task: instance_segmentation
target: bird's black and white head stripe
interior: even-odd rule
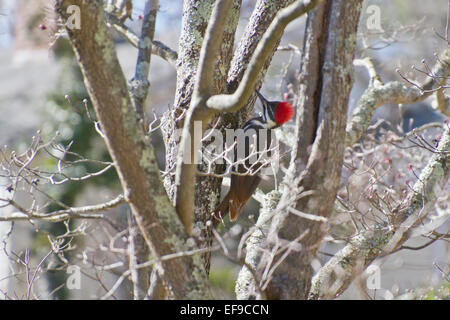
[[[242,129],[244,130],[244,132],[250,129],[256,129],[254,130],[265,129],[266,127],[266,123],[262,117],[259,117],[251,119],[250,120],[246,122]]]
[[[263,116],[262,114],[263,119],[262,120],[266,123],[265,126],[267,128],[273,128],[277,127],[277,123],[275,121],[274,110],[276,106],[277,105],[272,105],[272,103],[266,100],[259,92],[260,91],[256,91],[257,94],[262,104],[263,108]]]

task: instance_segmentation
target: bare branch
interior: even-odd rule
[[[357,65],[363,65],[368,69],[371,80],[369,86],[363,94],[347,125],[346,145],[351,146],[361,137],[370,124],[374,111],[380,106],[391,103],[402,104],[412,104],[423,100],[433,93],[436,87],[441,87],[446,77],[450,76],[450,49],[446,49],[441,55],[432,71],[433,77],[429,77],[425,84],[409,87],[399,82],[394,81],[383,84],[379,79],[372,64],[369,59],[356,61]]]
[[[131,30],[116,17],[113,15],[106,13],[108,20],[109,24],[133,46],[139,49],[139,37]],[[152,40],[151,53],[165,60],[175,68],[177,67],[178,53],[161,42],[160,41]]]
[[[118,197],[105,203],[96,205],[80,207],[73,207],[48,213],[42,213],[25,209],[13,200],[3,199],[0,198],[0,201],[4,201],[9,203],[20,212],[13,213],[9,216],[0,216],[0,221],[40,220],[51,222],[61,222],[72,218],[93,219],[100,219],[104,218],[104,215],[98,213],[118,206],[126,202],[122,194],[118,196]],[[96,212],[97,214],[91,214]]]
[[[155,30],[156,19],[158,7],[158,0],[147,0],[145,4],[144,15],[142,25],[141,34],[138,45],[138,56],[134,78],[130,80],[130,92],[134,103],[134,107],[138,116],[142,122],[143,127],[145,127],[145,114],[144,105],[150,85],[148,78],[150,67],[152,50],[152,46]]]
[[[153,265],[158,262],[171,260],[183,257],[187,257],[203,253],[209,251],[215,251],[220,249],[221,247],[219,245],[212,247],[208,248],[196,249],[188,251],[179,252],[172,254],[167,255],[157,258],[151,260],[137,265],[135,266],[135,270],[148,267]],[[104,300],[110,297],[119,287],[122,282],[132,274],[132,270],[129,269],[122,274],[113,286],[101,299]]]

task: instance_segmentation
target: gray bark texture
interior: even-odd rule
[[[101,124],[101,128],[105,135],[108,149],[113,159],[125,193],[125,197],[129,204],[153,257],[159,257],[192,249],[191,241],[167,195],[162,183],[153,148],[147,136],[145,136],[135,111],[134,105],[128,91],[126,81],[118,61],[113,43],[109,35],[104,17],[102,1],[62,0],[56,2],[56,8],[64,22],[69,18],[67,11],[69,5],[79,5],[83,27],[79,29],[65,28],[77,57],[94,109]],[[164,284],[168,297],[178,299],[201,299],[210,298],[209,285],[201,259],[194,255],[174,259],[157,261],[155,267]]]
[[[174,134],[177,130],[181,130],[184,125],[184,115],[191,102],[200,53],[205,33],[215,0],[203,0],[201,1],[185,1],[183,9],[182,31],[180,38],[177,65],[177,83],[175,100],[171,111],[164,121],[166,127],[163,131],[166,149],[166,170],[174,172],[176,164],[176,159],[180,137]],[[195,186],[194,232],[197,236],[198,245],[203,248],[210,246],[212,240],[211,233],[206,224],[219,201],[222,179],[207,176],[205,177],[198,177]],[[217,63],[214,68],[214,93],[226,92],[226,77],[232,56],[235,31],[238,23],[241,1],[235,0],[226,23],[227,27],[223,35],[222,43],[218,55]],[[175,195],[175,175],[170,174],[165,177],[165,186],[170,198],[174,201]],[[206,269],[209,273],[210,252],[206,252],[203,256]],[[218,166],[213,170],[219,173],[223,170],[222,166]]]
[[[184,122],[183,114],[190,105],[193,92],[196,73],[200,56],[200,50],[207,24],[215,1],[207,1],[185,1],[184,6],[182,33],[180,37],[179,51],[177,67],[177,85],[175,101],[171,112],[169,121],[163,121],[167,126],[164,131],[166,150],[166,167],[168,171],[175,168],[179,142],[174,132],[183,128]],[[253,54],[259,41],[279,10],[294,2],[293,0],[286,1],[258,0],[245,31],[233,55],[234,32],[235,33],[239,16],[241,1],[234,1],[224,33],[214,74],[214,89],[212,93],[231,93],[236,89]],[[195,197],[194,232],[198,237],[200,247],[207,247],[211,245],[212,235],[206,224],[219,202],[222,182],[221,178],[211,176],[201,177],[196,178],[195,189]],[[227,113],[216,116],[210,122],[215,123],[220,117],[217,127],[224,133],[226,128],[240,128],[252,112],[256,97],[256,95],[252,94],[243,110],[232,113]],[[175,175],[168,175],[165,179],[165,186],[172,200],[175,196]],[[270,51],[269,57],[265,61],[264,66],[258,78],[258,89],[276,50],[275,46]],[[209,271],[210,252],[204,254],[205,268]],[[222,165],[216,165],[213,170],[214,173],[221,173],[224,169]],[[198,169],[204,169],[201,164]]]
[[[297,130],[303,130],[302,126],[304,122],[312,123],[308,128],[301,141],[302,145],[298,146],[279,194],[273,198],[277,203],[276,208],[260,215],[257,223],[265,226],[267,237],[258,237],[259,229],[250,238],[252,245],[248,248],[246,261],[249,266],[253,267],[260,279],[256,279],[246,266],[240,272],[237,283],[236,292],[239,299],[261,298],[276,299],[307,299],[310,288],[313,271],[310,264],[315,255],[326,232],[325,224],[320,220],[309,220],[291,213],[290,208],[326,218],[330,216],[339,183],[343,157],[346,119],[348,99],[353,82],[353,69],[352,64],[355,50],[356,36],[362,1],[332,1],[321,4],[308,19],[308,33],[305,39],[305,47],[302,77],[313,75],[312,82],[300,81],[300,90],[313,95],[303,98],[298,106]],[[280,243],[291,243],[283,252],[277,251]],[[311,153],[305,157],[310,142],[312,144]],[[273,269],[267,272],[266,265],[273,265]],[[306,169],[302,164],[307,158]],[[313,26],[318,26],[317,33]]]

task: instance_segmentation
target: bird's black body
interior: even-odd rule
[[[242,211],[245,205],[255,191],[261,181],[261,177],[258,172],[262,164],[261,159],[266,155],[265,150],[270,149],[272,129],[276,128],[286,121],[279,123],[276,120],[276,109],[281,103],[277,101],[269,102],[257,91],[258,96],[262,103],[263,107],[263,114],[246,122],[242,128],[245,134],[245,150],[244,155],[245,163],[240,163],[234,166],[232,170],[230,187],[229,191],[213,214],[218,222],[230,211],[230,221],[236,220]],[[289,111],[288,120],[292,117],[293,109],[287,102],[283,106],[285,109],[288,104]],[[257,150],[256,161],[252,163],[251,159],[246,159]],[[254,139],[254,135],[256,135],[256,149],[251,147],[251,143],[250,139]],[[234,161],[237,162],[237,157],[236,146],[234,151],[235,155]],[[249,132],[249,130],[254,130],[254,132]]]
[[[244,155],[242,159],[246,159],[245,162],[233,167],[231,177],[230,190],[221,203],[215,212],[217,218],[221,219],[230,211],[230,221],[235,221],[242,211],[244,206],[253,194],[261,181],[259,170],[262,164],[260,159],[264,158],[265,153],[264,151],[269,149],[271,142],[271,130],[264,127],[261,123],[261,117],[249,119],[242,128],[246,134],[244,139],[245,147]],[[237,145],[234,150],[234,162],[238,161]],[[254,159],[247,159],[252,153],[256,153],[256,162],[250,161]],[[252,145],[252,141],[256,134],[256,148]],[[255,132],[248,132],[253,129]]]

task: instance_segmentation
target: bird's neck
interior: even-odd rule
[[[263,129],[267,128],[267,123],[265,122],[264,121],[263,117],[256,117],[247,121],[242,128],[245,132],[246,131],[250,129],[254,129],[256,130]]]

